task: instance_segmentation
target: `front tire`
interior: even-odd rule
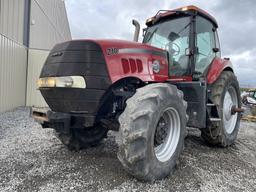
[[[183,149],[184,143],[185,131],[187,119],[186,116],[186,110],[187,104],[183,99],[183,93],[176,88],[176,86],[162,83],[151,84],[136,90],[137,91],[134,96],[127,100],[127,105],[123,113],[119,118],[120,125],[119,136],[117,140],[119,147],[118,157],[126,170],[132,175],[140,180],[149,181],[153,181],[157,179],[161,179],[169,175],[173,169]]]
[[[217,113],[221,120],[220,122],[212,122],[207,129],[201,129],[201,135],[204,140],[211,145],[219,145],[225,147],[232,145],[236,140],[240,124],[241,114],[239,113],[232,114],[232,106],[235,106],[237,108],[241,108],[241,100],[240,93],[239,84],[236,77],[233,72],[229,71],[223,71],[219,78],[217,80],[212,86],[211,95],[210,100],[216,105],[217,109]]]
[[[68,133],[65,133],[56,131],[55,134],[58,139],[66,146],[67,146],[69,150],[73,150],[78,151],[78,150],[86,148],[95,146],[99,144],[101,140],[107,137],[107,129],[99,125],[92,127],[79,129],[79,128],[70,129]]]

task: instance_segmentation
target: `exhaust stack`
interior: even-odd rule
[[[132,23],[135,27],[134,37],[133,41],[138,42],[139,35],[140,31],[140,25],[138,21],[136,20],[132,20]]]

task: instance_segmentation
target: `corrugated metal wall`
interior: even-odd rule
[[[23,33],[24,13],[24,0],[1,0],[0,3],[0,34],[7,36],[8,38],[13,40],[22,44],[23,42]]]
[[[40,70],[44,63],[49,53],[48,51],[40,50],[36,50],[30,49],[28,55],[29,55],[28,58],[28,78],[30,82],[28,82],[27,91],[29,93],[27,96],[26,104],[29,106],[33,106],[35,105],[38,107],[43,107],[47,106],[46,102],[45,101],[38,90],[37,90],[36,82],[40,74],[41,70]]]
[[[29,49],[24,46],[26,39],[22,39],[28,35],[24,32],[29,30],[24,28],[25,24],[25,10],[30,10],[25,8],[25,2],[30,2],[27,0],[0,0],[0,112],[6,111],[19,106],[23,106],[27,103],[29,105],[43,106],[46,105],[42,97],[36,89],[36,80],[39,76],[41,68],[49,51],[56,43],[72,39],[67,18],[64,1],[60,0],[31,0],[30,25]]]
[[[2,112],[14,108],[18,106],[25,106],[26,84],[26,78],[27,56],[27,51],[25,47],[16,43],[2,35],[0,35],[0,112]]]
[[[15,107],[25,105],[26,85],[27,54],[27,48],[23,46],[23,32],[24,10],[24,0],[0,0],[0,112],[6,111]]]
[[[67,18],[65,8],[65,3],[61,0],[31,0],[31,15],[30,38],[30,48],[50,50],[56,43],[65,41],[71,39],[71,35]]]
[[[62,40],[69,39],[71,38],[71,34],[69,28],[69,24],[67,18],[66,10],[64,1],[62,0],[36,0],[48,16],[57,30],[59,34],[57,38],[61,38],[62,36]],[[51,1],[51,6],[50,4]]]
[[[39,92],[36,88],[36,81],[39,77],[40,72],[43,65],[48,54],[50,49],[56,44],[60,42],[66,41],[71,39],[71,35],[68,22],[64,1],[60,0],[31,0],[31,6],[30,29],[29,57],[28,67],[27,90],[27,96],[26,105],[31,106],[37,106],[42,107],[46,105],[43,98]]]

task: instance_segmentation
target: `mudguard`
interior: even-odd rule
[[[220,76],[221,72],[225,70],[232,71],[233,71],[233,67],[231,61],[230,63],[229,59],[222,59],[217,57],[215,58],[214,58],[209,68],[207,75],[207,83],[210,84],[214,83],[218,78]]]

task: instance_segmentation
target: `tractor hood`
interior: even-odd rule
[[[40,77],[64,76],[77,75],[82,75],[88,82],[93,81],[88,85],[94,87],[94,84],[100,84],[102,88],[107,88],[109,84],[113,83],[125,77],[136,77],[144,81],[165,81],[168,77],[168,67],[167,54],[164,50],[144,44],[135,42],[120,40],[72,40],[74,41],[69,41],[58,44],[52,49],[46,61],[41,73]],[[153,71],[153,67],[160,69],[158,70]],[[94,79],[98,79],[96,83]]]

